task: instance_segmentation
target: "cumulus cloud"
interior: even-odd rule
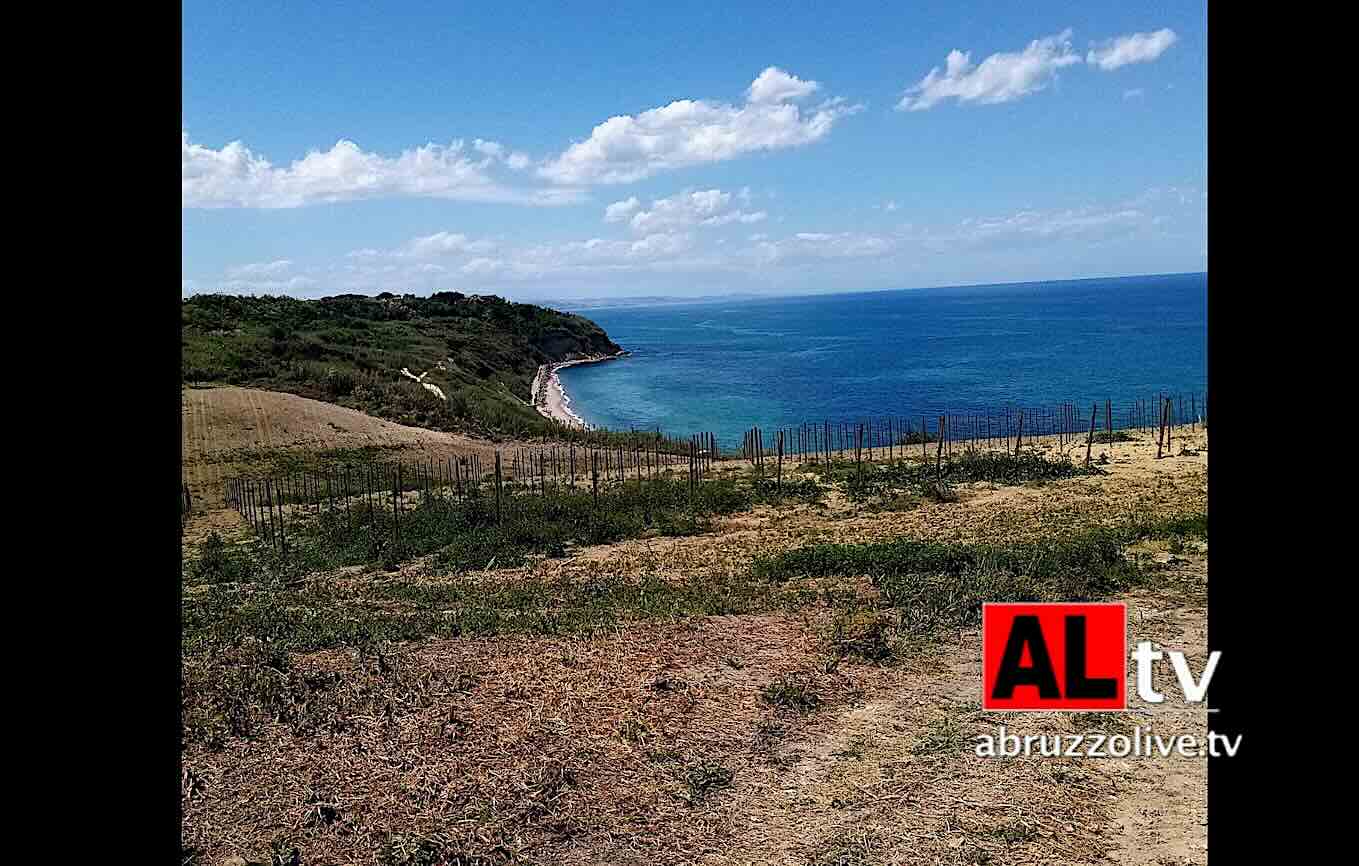
[[[508,186],[491,176],[496,165],[527,165],[527,156],[512,153],[496,142],[476,140],[470,149],[461,140],[444,145],[430,143],[389,158],[363,150],[351,140],[340,140],[327,151],[314,150],[286,167],[278,167],[237,140],[217,150],[191,141],[187,132],[182,132],[182,208],[292,208],[323,203],[404,196],[535,205],[565,204],[581,199],[581,191],[565,188],[527,188]]]
[[[1023,51],[994,53],[978,64],[972,64],[970,53],[955,49],[949,53],[944,68],[935,67],[918,83],[907,90],[896,106],[900,111],[919,111],[931,108],[951,98],[961,103],[995,104],[1013,101],[1045,89],[1056,77],[1060,69],[1085,62],[1104,70],[1113,70],[1128,64],[1155,60],[1177,40],[1176,34],[1170,29],[1120,36],[1098,44],[1083,59],[1071,46],[1072,30],[1068,28],[1060,33],[1032,41]]]
[[[768,217],[765,211],[750,212],[738,207],[732,207],[734,197],[749,202],[749,192],[746,188],[736,195],[717,189],[688,191],[652,201],[649,210],[643,210],[636,197],[608,206],[605,215],[605,222],[618,222],[627,219],[633,231],[642,234],[695,226],[721,226],[731,224],[750,224],[762,221]]]
[[[605,210],[604,222],[609,223],[620,222],[631,218],[640,208],[640,200],[635,196],[627,199],[615,202],[608,205]]]
[[[746,103],[738,105],[685,98],[635,115],[615,116],[596,126],[586,140],[575,143],[539,168],[539,175],[559,184],[610,184],[634,182],[661,172],[693,165],[723,161],[754,153],[802,146],[824,138],[839,118],[861,109],[834,98],[805,111],[793,101],[814,92],[820,86],[770,66],[748,87]]]
[[[756,104],[775,104],[786,101],[801,99],[820,89],[820,84],[815,81],[805,81],[778,68],[772,66],[765,69],[752,83],[747,92],[747,101]]]
[[[1088,63],[1106,71],[1111,71],[1132,63],[1149,62],[1157,59],[1177,41],[1177,36],[1172,29],[1165,28],[1153,32],[1145,33],[1135,33],[1104,41],[1088,52],[1086,59]]]
[[[1153,187],[1127,199],[1064,209],[1028,208],[945,223],[901,225],[882,231],[843,231],[837,226],[810,225],[793,232],[735,232],[717,237],[701,228],[742,213],[743,195],[719,190],[686,191],[646,204],[634,197],[617,203],[616,236],[546,241],[483,238],[452,230],[417,236],[388,248],[363,247],[335,261],[306,265],[291,257],[228,267],[213,280],[182,273],[182,291],[284,292],[290,294],[332,294],[347,291],[397,291],[526,289],[557,290],[570,286],[603,291],[635,290],[638,285],[664,285],[669,274],[676,286],[708,285],[726,290],[753,285],[804,285],[809,274],[839,274],[846,279],[872,274],[888,276],[921,266],[921,262],[1012,261],[1006,257],[1076,253],[1102,244],[1141,244],[1148,238],[1176,239],[1190,255],[1202,244],[1206,226],[1206,190],[1187,185]]]
[[[512,169],[521,170],[529,165],[530,160],[527,154],[511,150],[501,143],[476,138],[473,143],[473,149],[491,159],[501,161]]]
[[[1081,57],[1073,51],[1070,42],[1072,31],[1068,29],[1056,35],[1034,40],[1022,51],[991,54],[979,64],[972,64],[969,53],[955,49],[948,54],[944,68],[935,67],[917,84],[909,89],[897,105],[898,110],[909,111],[926,110],[949,98],[982,104],[993,104],[1011,101],[1041,90],[1051,82],[1059,69],[1081,62]]]

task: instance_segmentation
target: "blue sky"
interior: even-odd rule
[[[835,291],[1206,270],[1206,5],[1194,3],[841,3],[813,9],[780,4],[607,4],[462,6],[444,3],[293,3],[255,9],[191,2],[183,8],[182,139],[182,292],[221,290],[317,296],[345,291],[490,291],[522,300],[660,294]]]

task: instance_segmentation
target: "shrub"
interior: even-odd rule
[[[229,549],[217,531],[212,531],[200,545],[197,559],[193,561],[190,567],[190,575],[196,582],[209,583],[242,582],[251,580],[256,575],[256,564],[246,551]]]
[[[324,387],[328,395],[333,398],[348,396],[354,392],[356,385],[353,375],[349,373],[333,369],[327,371],[324,381]]]
[[[847,607],[835,610],[829,628],[829,642],[837,658],[853,657],[866,661],[878,663],[887,661],[894,655],[895,649],[892,634],[896,625],[891,617],[877,610],[861,606],[856,602]]]

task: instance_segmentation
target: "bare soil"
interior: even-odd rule
[[[236,856],[265,863],[275,838],[299,847],[302,864],[374,863],[385,845],[404,851],[426,838],[474,863],[516,862],[587,864],[896,864],[1123,863],[1168,866],[1206,863],[1206,758],[979,758],[972,738],[1004,724],[1012,733],[1131,732],[1135,724],[1159,733],[1206,733],[1206,712],[1142,707],[1130,678],[1131,710],[1120,714],[984,713],[980,708],[980,633],[970,628],[906,649],[892,664],[829,663],[820,623],[806,613],[777,613],[636,624],[589,638],[545,637],[433,640],[397,647],[381,662],[343,649],[297,657],[293,665],[314,676],[336,676],[330,728],[301,731],[282,721],[217,750],[191,743],[184,751],[184,845],[205,865]],[[404,570],[421,580],[494,580],[532,573],[561,577],[658,574],[677,581],[694,574],[741,572],[757,556],[816,540],[857,541],[897,537],[1006,541],[1135,516],[1206,510],[1207,434],[1181,431],[1196,453],[1155,460],[1155,441],[1094,446],[1110,474],[1029,487],[968,486],[959,501],[873,515],[842,499],[737,515],[701,537],[636,540],[589,548],[519,569],[450,577],[419,563]],[[323,448],[388,443],[418,451],[494,454],[494,444],[410,428],[296,396],[234,388],[185,391],[184,456],[192,484],[209,491],[232,449],[258,447]],[[1128,595],[1131,643],[1146,638],[1187,652],[1195,671],[1206,661],[1207,545],[1169,557],[1150,587]],[[767,685],[788,676],[806,684],[822,701],[808,712],[772,705],[762,695]],[[208,508],[191,523],[195,532],[234,527],[233,513]],[[719,471],[746,471],[734,460]]]

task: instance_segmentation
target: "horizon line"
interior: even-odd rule
[[[331,294],[303,297],[265,292],[247,292],[222,289],[197,291],[181,295],[181,301],[200,295],[223,295],[241,297],[286,297],[302,301],[319,301],[327,298],[351,295],[376,298],[383,294],[427,298],[436,294],[459,293],[469,297],[489,295],[513,302],[537,305],[552,303],[590,302],[602,307],[608,303],[644,300],[679,303],[729,299],[736,300],[792,298],[796,297],[825,296],[931,290],[1035,285],[1139,278],[1208,275],[1207,269],[1200,271],[1181,271],[1107,275],[1011,281],[989,281],[882,288],[861,288],[778,290],[770,292],[736,291],[704,295],[640,294],[612,296],[590,295],[574,298],[547,295],[525,296],[521,301],[494,291],[477,291],[465,289],[430,289],[423,293],[388,289],[362,291],[338,289]]]

